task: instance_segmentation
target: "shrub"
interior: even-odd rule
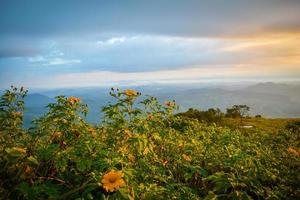
[[[280,131],[271,135],[258,130],[250,135],[246,135],[237,130],[216,126],[216,124],[207,125],[195,120],[174,116],[173,112],[178,106],[172,101],[160,106],[156,98],[150,97],[138,102],[141,94],[133,90],[120,91],[112,89],[110,95],[116,99],[116,103],[103,107],[104,121],[96,126],[89,125],[84,119],[89,108],[79,98],[58,96],[56,103],[48,104],[49,112],[42,117],[34,121],[29,129],[22,129],[22,116],[18,112],[23,112],[23,99],[26,95],[26,91],[13,88],[1,97],[0,118],[1,125],[0,130],[0,154],[1,168],[0,191],[2,199],[169,199],[297,199],[299,194],[299,144],[295,135],[288,131]]]
[[[209,124],[215,123],[219,124],[223,121],[224,115],[219,108],[210,108],[206,111],[201,111],[196,109],[190,108],[188,111],[181,113],[176,114],[176,116],[180,116],[189,118],[190,119],[196,119],[201,122],[205,122]]]
[[[293,122],[289,122],[286,126],[286,130],[287,129],[295,133],[299,133],[300,131],[300,121],[291,121]]]

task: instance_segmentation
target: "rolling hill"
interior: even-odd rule
[[[148,94],[156,97],[162,102],[172,99],[175,99],[177,103],[180,107],[180,111],[185,111],[189,108],[196,108],[201,110],[205,110],[212,107],[217,107],[224,111],[229,107],[235,104],[245,104],[251,107],[250,114],[253,115],[260,114],[266,117],[275,118],[294,118],[300,116],[300,85],[296,84],[262,83],[252,85],[233,89],[229,87],[225,87],[221,85],[212,87],[180,86],[168,86],[160,85],[140,87],[133,87],[144,94]],[[92,123],[98,123],[101,119],[101,115],[100,111],[101,107],[105,105],[112,100],[108,94],[109,90],[108,88],[75,88],[71,89],[60,89],[44,91],[37,93],[29,94],[26,99],[26,105],[25,120],[27,125],[34,117],[39,116],[48,110],[44,107],[49,103],[55,101],[54,97],[61,94],[65,94],[67,96],[74,96],[81,97],[85,103],[87,103],[90,111],[87,120]]]

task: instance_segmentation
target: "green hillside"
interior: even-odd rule
[[[251,126],[253,127],[249,129],[256,129],[270,133],[272,133],[280,131],[283,129],[285,129],[288,124],[293,122],[300,121],[300,119],[298,118],[258,118],[252,117],[254,118],[245,118],[241,123],[241,120],[239,119],[229,118],[225,118],[225,125],[232,126],[237,128],[241,126]]]
[[[102,108],[104,120],[95,126],[88,123],[85,118],[88,110],[87,106],[80,98],[60,96],[56,97],[56,101],[48,105],[48,112],[34,121],[28,129],[23,128],[24,98],[28,92],[13,87],[3,94],[0,100],[0,199],[164,199],[300,199],[300,131],[296,119],[291,119],[238,118],[234,119],[221,116],[222,120],[210,123],[186,116],[174,113],[178,108],[174,101],[168,101],[161,105],[155,97],[142,98],[140,93],[134,90],[111,90],[110,95],[116,100]],[[240,126],[252,125],[249,129]],[[286,125],[295,122],[292,127]],[[221,113],[210,110],[214,113]]]

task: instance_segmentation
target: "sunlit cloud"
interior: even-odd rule
[[[49,59],[47,63],[43,64],[44,65],[63,65],[72,64],[76,64],[81,63],[81,60],[77,59],[71,59],[55,58],[51,58],[53,59]]]
[[[103,41],[100,41],[102,40],[95,42],[99,45],[112,45],[124,42],[126,41],[126,38],[124,37],[113,37],[107,40]]]
[[[69,59],[64,57],[65,54],[62,51],[58,50],[53,50],[49,53],[44,55],[39,55],[32,57],[28,57],[27,59],[29,63],[36,65],[45,66],[60,65],[64,65],[77,64],[81,63],[81,60],[79,59]]]
[[[196,66],[189,68],[185,68],[173,70],[164,70],[148,72],[128,72],[124,73],[107,71],[98,71],[82,73],[71,73],[62,75],[58,75],[50,77],[39,78],[28,81],[29,87],[35,87],[38,82],[38,87],[73,87],[108,86],[133,85],[147,85],[157,83],[171,84],[172,83],[186,83],[208,81],[229,81],[237,80],[242,81],[246,79],[249,80],[286,80],[290,79],[300,81],[300,69],[295,66],[288,66],[284,69],[272,66],[246,65],[224,65],[215,67],[207,66],[203,66],[200,68]],[[272,73],[270,74],[271,69]]]
[[[181,1],[165,1],[129,2],[116,5],[110,1],[104,2],[93,1],[88,3],[77,2],[67,6],[59,1],[43,2],[37,1],[29,7],[27,3],[12,0],[0,3],[0,25],[0,88],[15,82],[46,87],[85,85],[96,86],[100,84],[120,83],[124,81],[133,83],[140,82],[149,83],[153,81],[167,82],[196,80],[205,78],[209,79],[234,78],[263,77],[267,78],[280,77],[293,79],[299,75],[300,61],[300,11],[300,3],[294,0],[278,1],[269,0],[259,1],[241,1],[229,0],[225,2],[213,1],[192,1],[188,3]],[[46,7],[45,17],[39,19],[40,9]],[[29,9],[19,9],[27,6]],[[71,12],[64,12],[67,8]],[[74,12],[81,9],[80,13]],[[57,11],[54,16],[53,10]]]
[[[25,65],[23,76],[14,78],[13,74],[5,77],[7,83],[18,82],[33,86],[38,85],[42,87],[59,87],[92,86],[118,84],[141,84],[181,82],[186,82],[205,79],[216,80],[227,79],[272,78],[282,77],[286,79],[300,77],[300,34],[292,34],[270,34],[253,36],[246,38],[198,38],[157,35],[126,35],[109,37],[98,44],[96,38],[77,38],[76,43],[71,43],[67,40],[62,39],[55,42],[55,44],[49,51],[45,50],[43,54],[27,57],[20,57],[16,60],[11,59],[5,63],[2,58],[3,66],[18,65]],[[32,78],[30,70],[25,69],[47,71],[44,76]],[[1,85],[5,86],[2,81]]]

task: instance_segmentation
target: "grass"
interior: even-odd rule
[[[242,121],[238,118],[234,119],[235,118],[225,118],[224,120],[224,124],[233,128],[236,128],[242,126],[253,126],[253,128],[256,128],[269,133],[273,133],[279,130],[284,129],[287,124],[294,121],[300,120],[300,118],[246,118],[241,122]]]

